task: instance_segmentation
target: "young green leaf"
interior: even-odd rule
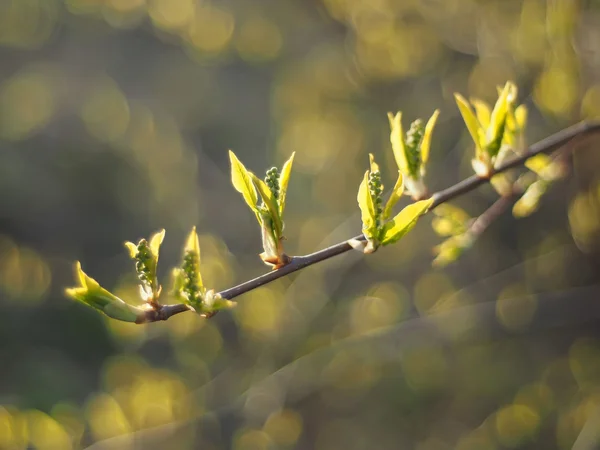
[[[359,187],[357,198],[358,203],[361,211],[361,215],[363,226],[362,228],[365,235],[368,239],[372,239],[376,237],[377,232],[376,227],[376,216],[374,203],[369,191],[368,185],[369,171],[366,171],[363,179]]]
[[[398,170],[398,177],[396,183],[384,208],[382,216],[383,220],[387,220],[391,215],[393,209],[396,204],[400,199],[404,191],[404,179],[402,173]]]
[[[250,173],[251,179],[268,211],[273,224],[277,239],[281,238],[283,230],[283,223],[280,214],[278,204],[271,191],[264,181],[254,175],[255,174]]]
[[[480,153],[482,149],[481,135],[483,130],[481,125],[472,110],[468,102],[459,94],[455,92],[454,96],[464,121],[471,136],[475,144],[476,148],[476,153]]]
[[[517,218],[523,218],[529,216],[538,209],[541,198],[547,189],[548,183],[543,180],[538,180],[529,186],[525,192],[513,206],[513,216]]]
[[[388,112],[388,117],[391,131],[390,134],[390,140],[394,157],[399,168],[402,173],[409,173],[409,164],[406,155],[406,150],[404,133],[402,123],[402,112],[398,112],[394,115]]]
[[[282,217],[285,207],[287,188],[289,181],[290,176],[295,154],[295,152],[293,152],[289,159],[284,163],[280,176],[279,212]]]
[[[426,213],[433,202],[433,198],[422,200],[409,205],[406,207],[389,222],[384,226],[382,240],[382,245],[386,245],[394,243],[398,241],[414,227],[420,216]]]
[[[475,109],[476,116],[482,128],[487,129],[490,123],[491,114],[491,110],[488,104],[478,99],[471,99],[471,103]]]
[[[143,319],[145,312],[143,309],[135,307],[126,303],[116,296],[100,286],[98,282],[84,273],[78,260],[75,267],[76,278],[79,280],[80,286],[66,289],[64,294],[84,304],[100,311],[109,317],[122,321],[134,323],[139,319]]]
[[[425,170],[425,166],[428,161],[430,151],[431,141],[431,136],[436,123],[440,112],[439,110],[435,110],[433,114],[426,124],[424,134],[420,145],[421,159],[422,163],[421,168],[421,175],[424,175]]]
[[[232,183],[235,189],[242,194],[243,197],[246,202],[254,212],[258,212],[258,198],[256,190],[250,176],[251,174],[239,160],[234,153],[230,149],[229,153],[231,165],[231,175]]]
[[[489,127],[487,128],[486,137],[486,150],[492,157],[496,155],[500,149],[501,142],[503,137],[506,123],[507,115],[509,111],[510,105],[509,97],[512,98],[513,87],[512,83],[507,82],[502,91],[497,101],[491,114]]]

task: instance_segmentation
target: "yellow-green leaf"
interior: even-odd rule
[[[431,142],[431,136],[440,112],[436,109],[433,114],[426,124],[420,148],[421,152],[421,159],[422,163],[421,168],[422,176],[424,173],[424,169],[429,157]]]
[[[154,257],[156,262],[158,261],[160,245],[161,245],[164,239],[165,235],[165,229],[162,229],[162,230],[158,232],[151,236],[149,243],[149,247]]]
[[[404,133],[401,120],[402,116],[402,112],[397,112],[396,115],[388,112],[388,117],[391,131],[390,134],[390,140],[395,160],[401,172],[406,174],[409,173],[409,168],[406,153],[404,137]]]
[[[253,211],[257,213],[257,208],[258,198],[256,189],[251,179],[251,174],[239,160],[234,153],[230,149],[229,153],[231,165],[231,175],[232,183],[235,189],[242,194],[243,198]]]
[[[399,170],[397,180],[395,185],[385,206],[383,213],[383,220],[387,220],[390,216],[393,208],[398,201],[401,197],[404,191],[404,186],[403,175]]]
[[[387,245],[398,241],[412,229],[415,225],[420,216],[426,213],[433,202],[433,198],[430,199],[418,201],[406,207],[389,222],[384,227],[382,239],[382,245]]]
[[[116,296],[100,286],[98,282],[83,272],[80,262],[76,262],[75,269],[76,278],[79,280],[80,286],[66,289],[65,294],[73,299],[102,312],[109,317],[126,322],[134,322],[144,314],[143,310],[128,304]]]
[[[544,172],[552,162],[552,158],[547,155],[540,153],[530,158],[525,161],[525,166],[530,170],[535,173],[539,176],[543,176]]]
[[[486,129],[490,125],[491,110],[488,104],[481,100],[477,99],[471,99],[471,103],[473,104],[477,118],[481,126]]]
[[[500,139],[504,131],[506,119],[511,101],[514,101],[512,94],[514,87],[511,82],[507,82],[498,99],[491,114],[489,127],[487,127],[486,138],[486,146]]]
[[[366,171],[363,179],[359,187],[357,199],[361,213],[361,217],[363,225],[363,232],[367,238],[374,238],[376,233],[375,224],[375,210],[373,201],[368,188],[368,171]]]
[[[466,126],[475,144],[478,154],[482,149],[482,144],[480,140],[480,135],[482,128],[477,118],[473,112],[468,102],[459,94],[455,92],[454,96]]]
[[[285,204],[286,198],[287,188],[295,154],[295,152],[293,152],[289,159],[285,163],[282,168],[279,180],[280,186],[279,201],[279,205],[280,215],[283,216],[283,212],[285,208]]]
[[[269,212],[272,220],[277,239],[282,238],[283,229],[283,225],[276,199],[273,196],[271,191],[264,181],[254,175],[255,174],[250,173],[251,179]]]
[[[128,242],[130,241],[124,243],[124,244],[128,251],[132,260],[136,256],[138,249],[137,250],[137,245],[132,242]]]

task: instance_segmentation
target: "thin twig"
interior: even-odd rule
[[[309,266],[349,251],[354,248],[347,242],[351,240],[366,241],[362,234],[329,247],[307,255],[293,257],[290,263],[279,269],[267,273],[228,289],[219,292],[222,298],[231,299]],[[494,170],[494,174],[501,173],[513,168],[523,165],[525,161],[531,157],[541,153],[548,153],[558,149],[577,137],[589,135],[600,131],[600,122],[581,122],[570,127],[564,129],[533,144],[521,155],[505,162]],[[433,201],[429,211],[442,204],[472,191],[490,181],[491,176],[485,178],[474,175],[446,189],[437,192],[432,195]],[[157,315],[156,320],[166,320],[173,315],[189,310],[178,305],[170,305],[169,310]],[[506,208],[505,203],[512,197],[506,197],[505,201],[503,196],[495,205],[499,202],[499,206],[489,208],[495,213],[496,208],[500,210]],[[481,223],[486,226],[490,225]]]

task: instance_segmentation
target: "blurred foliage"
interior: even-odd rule
[[[230,184],[227,149],[232,148],[250,171],[281,164],[296,151],[286,204],[286,254],[305,254],[357,234],[361,225],[355,194],[369,152],[381,163],[383,179],[396,180],[396,166],[389,141],[388,112],[402,111],[407,124],[440,108],[425,178],[431,191],[445,187],[470,174],[473,148],[453,98],[453,92],[494,104],[497,86],[513,79],[519,87],[519,102],[529,107],[527,142],[532,142],[579,120],[600,118],[600,2],[592,0],[508,0],[0,0],[0,420],[0,449],[80,449],[109,437],[125,435],[116,448],[291,449],[569,449],[585,430],[600,429],[600,343],[597,302],[600,267],[600,190],[598,138],[575,142],[572,176],[552,182],[536,213],[516,223],[510,215],[500,218],[457,263],[445,270],[431,270],[429,249],[438,241],[427,226],[416,227],[409,237],[364,259],[357,252],[304,270],[240,297],[238,308],[207,321],[190,312],[146,326],[110,321],[63,298],[63,288],[72,284],[72,261],[79,260],[97,280],[121,298],[137,295],[137,277],[120,244],[164,227],[170,231],[160,251],[165,266],[175,265],[190,227],[198,226],[202,276],[218,290],[260,274],[258,229]],[[494,201],[494,189],[485,188],[456,202],[466,217],[476,216]],[[128,433],[154,427],[155,434],[142,445]],[[455,225],[436,218],[438,231]],[[192,425],[174,429],[164,426],[175,422]]]

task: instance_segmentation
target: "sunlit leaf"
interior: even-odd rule
[[[366,171],[363,179],[359,187],[357,199],[361,212],[361,216],[363,225],[363,231],[367,238],[374,238],[376,233],[375,226],[375,219],[376,217],[374,204],[368,188],[368,171]]]
[[[280,176],[280,182],[279,205],[280,215],[283,216],[283,212],[285,208],[286,194],[294,158],[296,152],[293,152],[289,159],[285,163],[282,168]]]
[[[464,252],[467,249],[472,245],[472,237],[467,234],[460,234],[462,235],[453,236],[443,242],[434,248],[434,252],[436,257],[432,263],[433,266],[439,268],[444,267],[458,259]]]
[[[448,236],[461,234],[466,231],[468,222],[472,219],[464,210],[448,203],[446,203],[439,206],[433,210],[433,214],[436,216],[432,221],[432,227],[437,234],[441,236]]]
[[[471,103],[475,109],[476,116],[480,124],[483,128],[487,129],[490,123],[491,114],[491,110],[488,104],[482,100],[476,99],[471,99]]]
[[[499,150],[501,141],[503,136],[510,104],[509,97],[514,86],[509,82],[507,82],[498,99],[491,114],[489,127],[487,128],[486,139],[486,149],[490,154],[490,156],[495,156]]]
[[[258,198],[255,186],[252,182],[250,174],[251,174],[239,160],[234,153],[230,149],[229,153],[231,165],[231,175],[232,183],[235,189],[242,194],[243,198],[253,211],[257,212],[258,208],[257,209]]]
[[[399,170],[397,180],[395,185],[385,206],[382,217],[383,217],[383,220],[387,220],[391,215],[392,211],[394,207],[401,197],[404,191],[404,183],[402,174]]]
[[[250,172],[251,181],[252,181],[268,210],[278,239],[281,237],[283,230],[283,223],[281,219],[277,202],[273,195],[273,194],[265,182]]]
[[[430,151],[431,141],[431,137],[440,112],[436,109],[433,114],[426,124],[425,129],[421,143],[420,147],[422,164],[421,169],[423,175],[425,165],[428,161]]]
[[[480,133],[482,128],[477,118],[473,112],[468,102],[459,94],[455,92],[454,96],[466,126],[476,146],[477,152],[479,152],[482,148],[482,143],[480,140]]]
[[[380,169],[378,165],[375,161],[374,156],[373,154],[369,154],[370,169],[371,173],[378,172],[380,171]]]
[[[403,173],[409,173],[409,166],[406,155],[406,151],[404,139],[404,133],[401,120],[402,116],[402,112],[397,112],[396,115],[388,112],[388,117],[391,131],[390,134],[390,139],[394,156],[399,169]]]
[[[422,200],[414,203],[407,206],[390,221],[384,227],[382,239],[382,245],[387,245],[396,242],[400,239],[412,229],[421,215],[425,214],[433,202],[433,198]]]
[[[514,115],[517,128],[517,129],[521,129],[521,130],[525,128],[527,122],[528,112],[526,105],[521,105],[515,109]]]
[[[149,241],[149,246],[152,253],[156,260],[157,262],[158,260],[160,247],[164,239],[165,235],[165,230],[163,229],[153,235],[152,235]]]
[[[78,301],[102,312],[109,317],[122,321],[129,322],[136,322],[137,319],[143,317],[144,311],[141,309],[128,304],[116,296],[100,286],[98,282],[83,272],[80,262],[76,262],[75,269],[76,278],[79,280],[80,286],[72,288],[67,288],[65,291],[66,295]]]

